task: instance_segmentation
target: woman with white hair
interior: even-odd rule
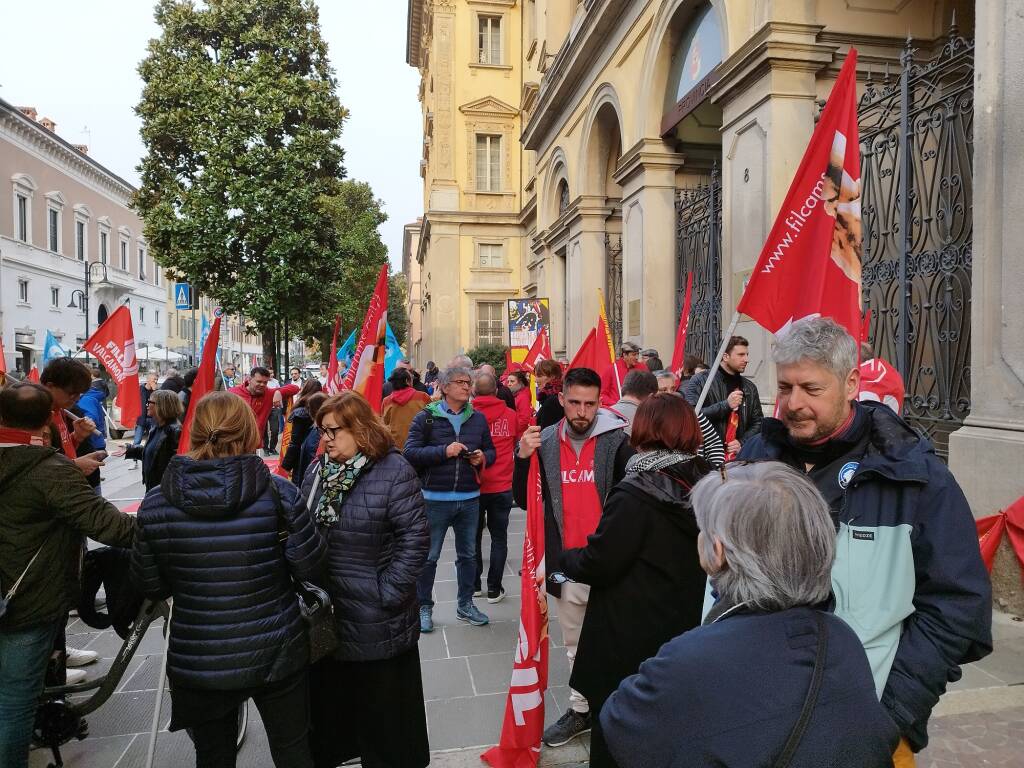
[[[889,767],[900,736],[896,726],[878,701],[866,655],[854,632],[841,620],[826,611],[831,592],[830,574],[835,554],[835,531],[826,502],[811,482],[777,461],[754,464],[732,464],[698,482],[691,495],[700,533],[697,545],[702,567],[708,574],[719,601],[701,626],[670,641],[632,677],[627,678],[602,708],[601,723],[608,747],[621,767],[696,766],[878,768]]]

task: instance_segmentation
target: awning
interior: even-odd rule
[[[43,347],[35,344],[23,343],[17,342],[14,347],[18,350],[25,351],[42,353],[45,349]]]

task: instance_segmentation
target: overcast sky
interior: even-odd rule
[[[136,169],[143,150],[134,109],[143,87],[136,70],[150,38],[158,34],[149,0],[38,0],[14,4],[0,0],[0,97],[18,106],[30,105],[56,122],[58,135],[73,143],[88,143],[92,157],[135,186],[140,181]],[[422,214],[422,182],[417,172],[422,142],[420,109],[417,101],[418,73],[404,62],[407,0],[319,0],[322,30],[339,83],[339,98],[351,114],[342,136],[348,177],[370,182],[377,197],[383,200],[389,219],[381,229],[393,265],[400,268],[403,226]]]

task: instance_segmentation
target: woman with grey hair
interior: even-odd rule
[[[824,610],[831,593],[830,574],[835,556],[835,530],[826,503],[812,483],[793,470],[775,461],[756,464],[732,464],[698,482],[691,495],[699,528],[698,553],[719,601],[702,626],[670,641],[632,677],[627,678],[602,708],[601,723],[609,750],[621,766],[699,766],[877,768],[890,768],[899,730],[877,699],[867,658],[858,638],[844,622]]]

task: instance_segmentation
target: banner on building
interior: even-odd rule
[[[521,362],[522,356],[517,360],[515,354],[517,348],[523,348],[523,357],[530,348],[543,328],[550,328],[550,319],[549,300],[545,298],[530,298],[526,299],[512,299],[507,302],[509,337],[509,345],[513,350],[513,362]]]

